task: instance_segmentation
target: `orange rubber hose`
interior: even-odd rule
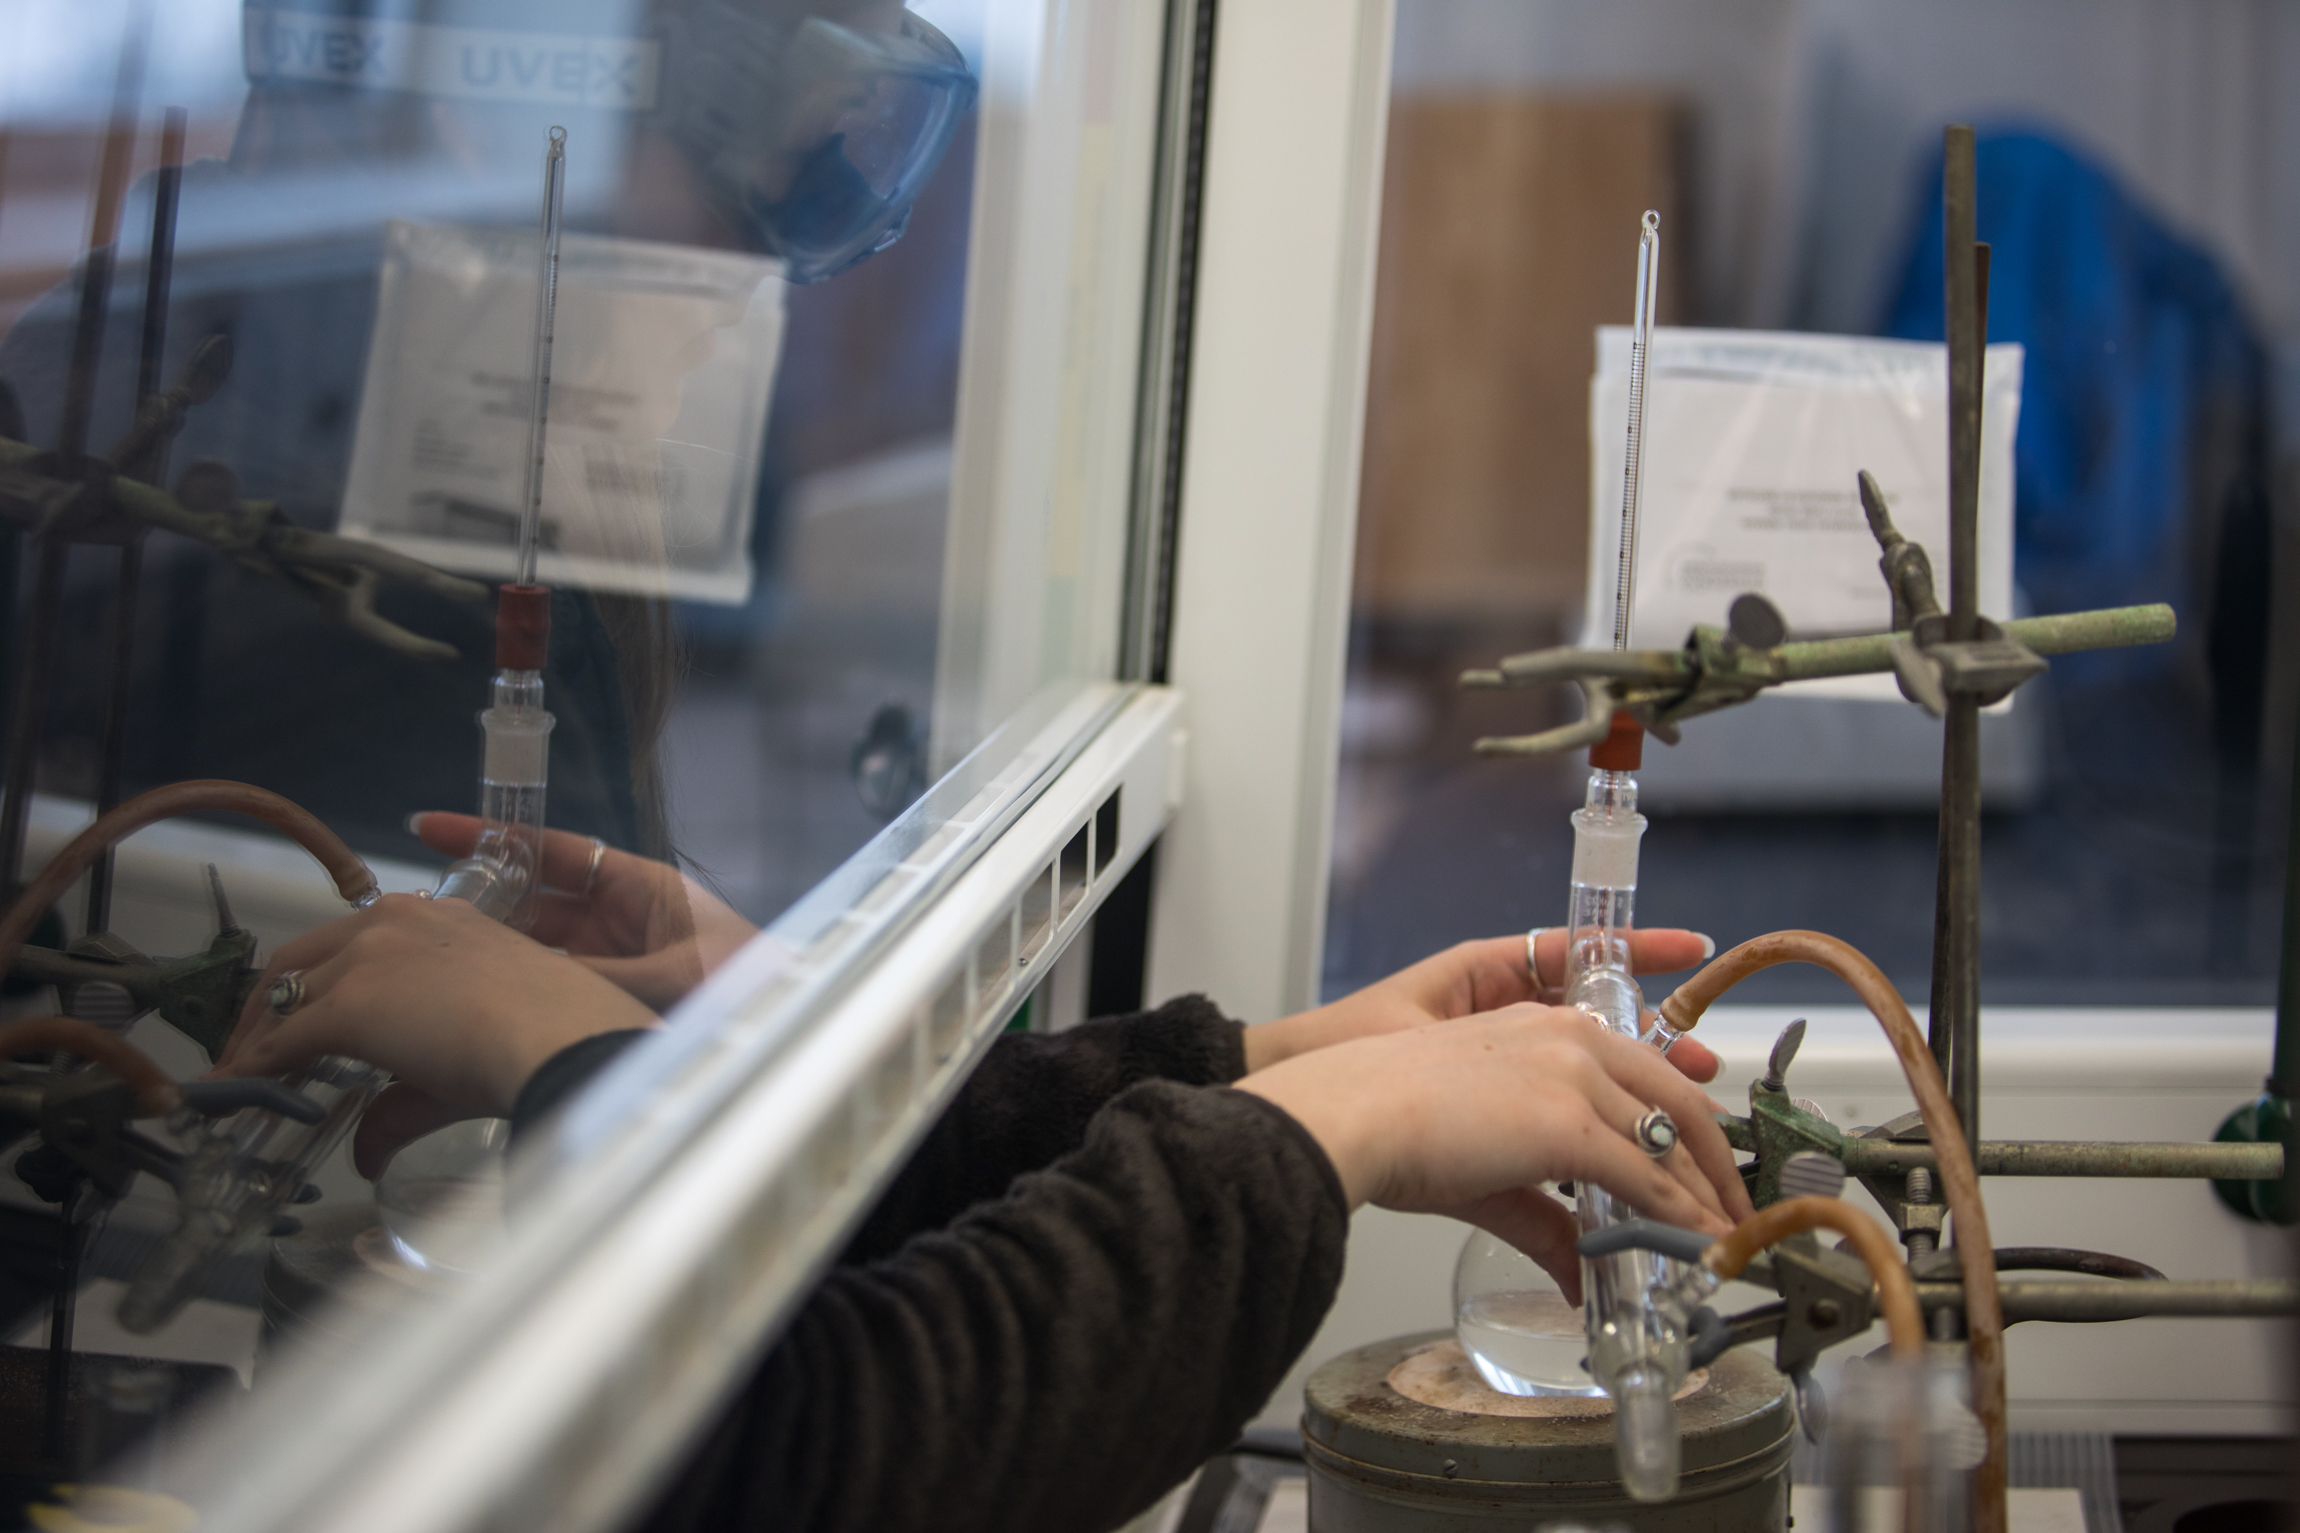
[[[1782,1200],[1756,1212],[1704,1252],[1703,1263],[1723,1281],[1738,1277],[1756,1255],[1789,1236],[1823,1226],[1844,1235],[1868,1267],[1875,1282],[1893,1353],[1902,1357],[1922,1357],[1926,1349],[1926,1330],[1913,1281],[1891,1239],[1870,1219],[1839,1198],[1807,1196]]]
[[[179,1086],[149,1057],[123,1039],[84,1020],[53,1014],[0,1025],[0,1059],[10,1059],[33,1051],[62,1050],[77,1054],[118,1076],[134,1090],[144,1116],[163,1116],[182,1103]]]
[[[1991,1238],[1973,1157],[1928,1044],[1900,996],[1872,962],[1843,940],[1813,931],[1787,930],[1752,939],[1717,957],[1660,1004],[1660,1016],[1679,1033],[1691,1029],[1721,993],[1756,971],[1784,962],[1804,962],[1823,967],[1845,981],[1874,1015],[1890,1039],[1927,1125],[1946,1200],[1955,1223],[1956,1249],[1962,1274],[1974,1407],[1985,1428],[1987,1451],[1974,1483],[1976,1533],[2006,1533],[2007,1428],[2002,1314]]]
[[[362,859],[316,817],[275,792],[232,780],[186,780],[156,788],[123,802],[88,826],[59,851],[0,917],[0,973],[5,973],[42,915],[106,849],[152,823],[196,810],[225,810],[262,820],[303,846],[322,864],[345,901],[356,905],[373,896],[379,886]]]

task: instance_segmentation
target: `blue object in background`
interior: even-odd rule
[[[2192,569],[2191,519],[2221,514],[2229,471],[2242,482],[2263,465],[2198,461],[2199,428],[2212,419],[2235,427],[2228,443],[2242,459],[2265,451],[2265,356],[2236,292],[2210,254],[2178,236],[2132,197],[2112,174],[2056,140],[2034,131],[1984,133],[1977,141],[1978,236],[1992,245],[1988,334],[2027,348],[2016,454],[2016,572],[2040,612],[2146,601],[2173,601],[2187,621],[2217,582],[2214,571]],[[1941,169],[1936,158],[1921,194],[1921,217],[1882,330],[1895,338],[1940,341],[1944,335]]]

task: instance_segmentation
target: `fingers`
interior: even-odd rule
[[[1725,1212],[1736,1221],[1754,1213],[1723,1130],[1716,1124],[1710,1099],[1647,1045],[1595,1028],[1595,1043],[1610,1075],[1632,1098],[1664,1108],[1676,1123],[1681,1142],[1670,1158],[1681,1165],[1688,1156],[1708,1186],[1715,1191]]]
[[[253,1031],[244,1046],[236,1047],[217,1065],[217,1074],[231,1076],[279,1076],[304,1067],[325,1054],[343,1051],[334,1045],[330,1024],[337,1009],[329,995],[352,961],[341,948],[324,962],[301,968],[305,998],[287,1018],[271,1012],[265,999],[270,975],[252,1003],[263,1005],[269,1023]]]
[[[1691,967],[1714,955],[1717,946],[1712,938],[1682,928],[1635,929],[1630,938],[1630,960],[1636,973],[1663,973]],[[1533,943],[1539,991],[1554,997],[1565,984],[1570,934],[1566,927],[1541,928]],[[1517,964],[1521,974],[1524,966],[1525,943],[1523,938],[1498,939],[1514,943]]]
[[[1464,941],[1400,972],[1367,993],[1387,991],[1436,1020],[1472,1015],[1539,998],[1527,965],[1527,946],[1523,935]],[[1561,955],[1552,959],[1552,973],[1562,962]]]
[[[1717,945],[1713,939],[1703,934],[1677,928],[1655,928],[1634,931],[1631,941],[1631,958],[1633,971],[1639,973],[1664,973],[1692,967],[1716,955]]]
[[[306,932],[278,948],[252,989],[235,1028],[215,1063],[216,1073],[245,1074],[250,1072],[234,1068],[241,1056],[275,1031],[283,1020],[270,1008],[268,996],[278,976],[291,970],[308,971],[334,957],[373,919],[373,907]]]
[[[1668,1063],[1691,1081],[1705,1084],[1715,1080],[1721,1067],[1721,1061],[1708,1047],[1689,1036],[1681,1036],[1668,1050],[1664,1057]]]
[[[417,1139],[476,1114],[450,1106],[405,1083],[394,1083],[379,1094],[362,1115],[353,1138],[353,1161],[358,1174],[371,1182],[378,1179],[399,1150]]]
[[[582,893],[590,885],[608,880],[612,876],[633,876],[650,866],[645,860],[609,847],[602,855],[596,881],[589,870],[596,847],[595,839],[566,831],[546,830],[542,838],[541,871],[545,885],[568,894]],[[409,827],[430,849],[450,857],[468,856],[477,843],[483,821],[474,815],[432,810],[410,816]]]
[[[1636,1138],[1637,1122],[1652,1109],[1601,1071],[1585,1088],[1589,1101],[1602,1120],[1636,1148],[1641,1155],[1647,1154]],[[1679,1143],[1664,1156],[1646,1158],[1673,1178],[1710,1213],[1723,1221],[1724,1209],[1719,1190],[1708,1182],[1703,1169],[1686,1149],[1682,1128]],[[1678,1114],[1671,1112],[1673,1122]]]
[[[1728,1232],[1731,1224],[1692,1192],[1689,1187],[1661,1163],[1647,1156],[1634,1142],[1603,1120],[1594,1109],[1585,1108],[1581,1122],[1575,1124],[1577,1142],[1572,1159],[1573,1179],[1593,1181],[1651,1218],[1718,1235]]]

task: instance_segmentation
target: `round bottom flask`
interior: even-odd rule
[[[1473,1229],[1458,1258],[1454,1279],[1456,1339],[1481,1376],[1495,1391],[1516,1396],[1555,1395],[1596,1396],[1604,1393],[1582,1364],[1589,1351],[1581,1307],[1567,1300],[1554,1278],[1519,1250],[1485,1231]]]
[[[453,1124],[408,1144],[397,1153],[375,1186],[375,1202],[383,1225],[398,1256],[420,1272],[469,1273],[489,1265],[503,1244],[503,1177],[510,1132],[508,1119],[473,1119]]]

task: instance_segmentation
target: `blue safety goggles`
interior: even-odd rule
[[[777,37],[721,4],[696,15],[673,51],[680,94],[666,104],[672,137],[686,149],[725,216],[740,223],[786,261],[789,281],[814,282],[844,269],[893,244],[906,228],[912,204],[939,164],[976,94],[976,83],[955,46],[935,27],[905,10],[897,31],[865,34],[816,17]],[[772,107],[760,109],[761,90],[772,92]]]

